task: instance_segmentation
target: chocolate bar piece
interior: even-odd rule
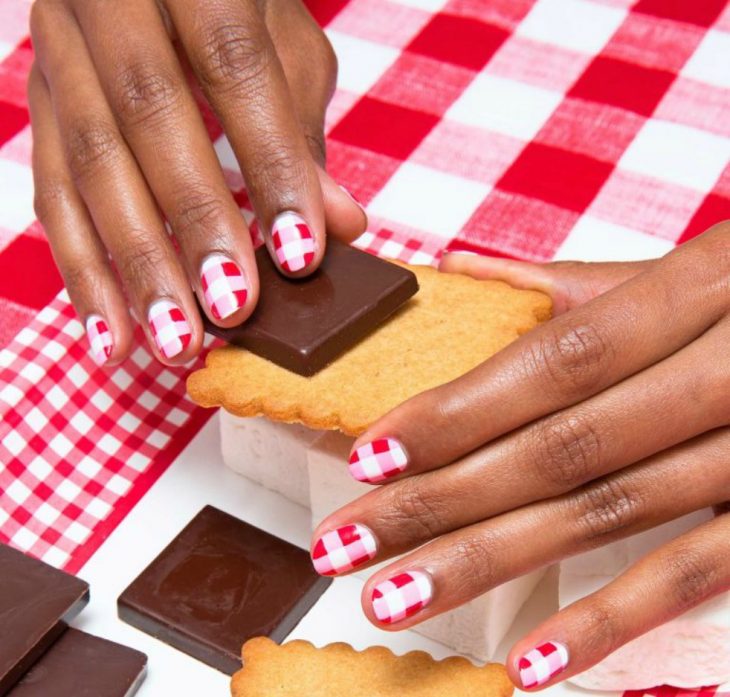
[[[241,325],[231,328],[220,328],[205,320],[206,330],[232,344],[239,345],[287,369],[304,376],[312,376],[367,335],[418,291],[416,276],[410,271],[330,238],[327,242],[327,250],[320,268],[312,275],[303,279],[290,279],[283,276],[275,267],[265,247],[260,248],[256,254],[261,289],[258,304],[252,316]]]
[[[28,672],[7,697],[100,697],[132,697],[138,690],[146,674],[147,657],[143,653],[119,644],[73,629],[68,629],[62,635]]]
[[[229,675],[241,668],[240,652],[242,644],[253,636],[265,635],[278,642],[286,637],[326,589],[332,580],[318,576],[314,570],[307,552],[208,505],[203,509],[118,598],[118,614],[122,620]]]
[[[89,601],[89,587],[85,582],[0,543],[0,695],[5,695],[32,665],[65,630],[68,622],[77,615]]]

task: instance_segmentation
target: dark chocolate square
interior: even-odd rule
[[[279,642],[286,637],[327,588],[331,580],[320,576],[314,571],[308,552],[212,507],[207,505],[118,598],[118,613],[122,620],[225,673],[231,674],[241,667],[240,652],[242,644],[251,637],[265,635]]]
[[[206,331],[232,344],[241,346],[289,370],[305,376],[312,376],[366,336],[418,291],[418,282],[411,271],[329,238],[326,253],[320,268],[306,279],[290,279],[283,276],[275,267],[265,247],[260,248],[256,254],[261,289],[258,304],[251,317],[241,325],[231,328],[220,328],[205,320]]]
[[[73,629],[68,629],[23,677],[7,697],[132,697],[138,690],[145,677],[147,660],[146,655],[134,649]]]
[[[0,695],[4,695],[63,632],[69,621],[75,617],[88,602],[89,598],[88,584],[43,562],[29,557],[6,545],[0,544]]]

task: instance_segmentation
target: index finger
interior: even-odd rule
[[[578,403],[633,374],[656,363],[693,340],[720,319],[727,310],[725,297],[720,290],[716,260],[727,244],[727,230],[718,229],[661,259],[656,265],[617,288],[537,328],[462,377],[409,399],[378,421],[355,442],[350,461],[351,474],[362,481],[377,482],[396,475],[433,469],[451,462],[491,440],[543,416]]]

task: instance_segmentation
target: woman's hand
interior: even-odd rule
[[[374,574],[363,589],[362,606],[370,620],[386,628],[405,628],[459,605],[518,575],[730,499],[730,224],[724,223],[657,261],[638,264],[556,264],[543,267],[450,254],[441,267],[547,290],[554,295],[559,316],[524,336],[462,378],[412,398],[386,415],[355,442],[349,471],[361,481],[391,481],[329,516],[317,529],[312,553],[320,573],[338,573],[400,555],[400,559]],[[516,684],[532,688],[585,670],[623,644],[715,594],[730,589],[730,517],[719,508],[715,519],[654,552],[606,587],[554,615],[517,644],[509,654],[508,669]]]
[[[247,226],[229,190],[189,85],[193,75],[219,118],[241,168],[260,228],[273,259],[286,275],[306,276],[320,264],[325,244],[325,227],[339,237],[353,238],[365,229],[364,211],[324,173],[323,115],[336,83],[336,60],[327,39],[298,0],[123,0],[35,0],[30,24],[36,57],[28,85],[33,128],[36,211],[45,228],[74,305],[86,325],[97,361],[117,363],[129,353],[132,333],[128,307],[140,319],[159,358],[170,365],[188,361],[202,347],[203,329],[193,292],[212,322],[224,327],[239,324],[253,311],[259,291],[255,259]],[[168,221],[175,243],[165,229]]]

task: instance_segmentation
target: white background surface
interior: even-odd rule
[[[116,614],[116,599],[128,585],[205,504],[213,505],[304,548],[309,546],[310,524],[308,511],[226,469],[221,458],[217,415],[204,428],[112,534],[78,574],[91,585],[91,602],[73,624],[78,628],[140,650],[148,655],[148,675],[139,692],[139,697],[158,697],[165,695],[224,697],[229,694],[229,677],[120,621]],[[318,645],[344,640],[357,648],[378,644],[388,646],[398,653],[421,648],[440,658],[451,653],[446,648],[413,632],[385,632],[372,626],[361,612],[359,599],[362,582],[353,578],[341,578],[336,580],[289,637],[306,639]],[[502,658],[511,644],[521,633],[547,615],[551,608],[544,598],[553,597],[549,585],[553,580],[542,586],[525,607],[501,650]],[[575,688],[555,687],[542,694],[590,694]]]

